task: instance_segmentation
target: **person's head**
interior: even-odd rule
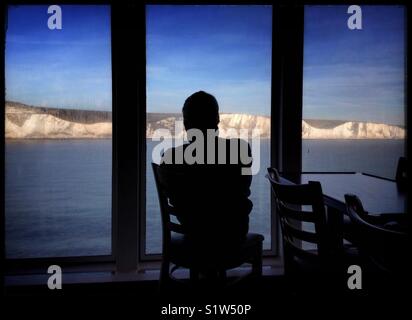
[[[187,98],[182,109],[184,124],[186,130],[194,129],[198,129],[204,131],[208,129],[218,129],[219,117],[219,107],[217,101],[214,96],[203,91],[198,91]]]

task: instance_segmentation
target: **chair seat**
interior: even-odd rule
[[[352,222],[349,217],[350,216],[344,215],[343,218],[343,238],[353,243],[355,240],[356,242],[356,233]]]
[[[371,215],[365,216],[365,220],[372,224],[391,230],[401,232],[407,232],[408,227],[406,214],[401,213],[386,213],[382,214],[376,215]],[[357,237],[357,230],[356,225],[351,221],[350,216],[344,215],[343,230],[344,238],[354,243],[358,240]]]
[[[319,259],[305,259],[300,257],[294,256],[293,261],[295,265],[300,271],[312,273],[313,272],[324,272],[323,267],[324,267]],[[344,265],[359,264],[361,258],[360,257],[359,251],[357,247],[351,244],[345,244],[343,248],[343,257]],[[307,252],[317,256],[317,249],[311,250],[306,250]]]
[[[213,269],[216,270],[226,270],[238,267],[239,266],[246,262],[253,257],[253,253],[260,254],[262,243],[264,239],[263,235],[252,233],[248,233],[244,241],[235,245],[227,245],[221,244],[217,246],[213,243],[202,245],[200,250],[198,244],[194,244],[192,239],[190,237],[180,234],[173,234],[172,236],[170,250],[170,258],[171,262],[178,266],[186,268],[195,268],[200,271]]]

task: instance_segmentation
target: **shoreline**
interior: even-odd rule
[[[105,140],[113,140],[113,137],[96,137],[98,138],[92,137],[69,137],[65,138],[59,137],[53,138],[55,137],[42,138],[44,137],[38,138],[35,137],[31,138],[9,138],[5,137],[5,142],[22,141],[43,141],[47,140],[58,141],[63,141],[86,140],[94,140],[98,141]],[[344,139],[340,138],[302,138],[302,140],[313,141],[399,141],[406,140],[403,138],[348,138]],[[172,138],[166,138],[161,140],[157,140],[153,141],[151,137],[146,137],[146,140],[152,140],[152,142],[160,142],[163,140],[174,139]],[[270,137],[261,137],[260,140],[270,140]]]

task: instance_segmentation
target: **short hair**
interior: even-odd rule
[[[203,91],[198,91],[190,96],[186,99],[182,109],[183,116],[185,129],[188,130],[194,128],[201,130],[212,129],[217,129],[219,121],[219,107],[216,98],[212,95]]]

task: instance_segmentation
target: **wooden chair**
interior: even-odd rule
[[[178,213],[172,203],[172,195],[175,182],[185,179],[184,173],[171,169],[166,166],[162,166],[152,163],[153,170],[159,199],[162,222],[162,232],[163,236],[162,251],[162,261],[160,277],[160,282],[162,286],[168,283],[173,279],[169,266],[173,263],[175,267],[182,267],[190,270],[190,278],[192,281],[198,279],[199,272],[208,271],[206,272],[215,271],[224,279],[226,278],[226,270],[238,267],[245,263],[252,263],[252,269],[251,275],[260,276],[262,272],[262,245],[264,237],[258,234],[248,233],[245,240],[234,247],[233,246],[227,247],[221,243],[217,248],[210,240],[210,247],[206,248],[200,246],[188,236],[189,230],[185,230],[182,224],[170,221],[172,216],[178,216]],[[210,236],[213,237],[213,230],[210,230]],[[207,199],[205,194],[205,201],[211,201],[211,199]]]
[[[294,262],[296,258],[318,264],[327,255],[328,247],[327,243],[326,216],[321,186],[319,182],[310,182],[304,185],[283,184],[278,173],[275,168],[268,168],[269,178],[275,200],[278,217],[279,217],[282,234],[285,263],[285,269]],[[301,227],[303,222],[313,223],[315,228],[315,232],[303,231]],[[316,250],[306,250],[301,247],[302,241],[315,244],[317,248]],[[301,210],[301,206],[311,206],[311,211]]]
[[[346,193],[345,198],[347,208],[347,212],[353,224],[353,229],[356,233],[354,239],[362,255],[374,266],[377,271],[392,275],[403,274],[407,271],[408,261],[407,257],[410,252],[410,246],[408,238],[406,220],[405,214],[382,214],[374,216],[365,211],[360,199],[355,195]]]
[[[328,227],[327,214],[325,207],[321,185],[319,182],[311,181],[307,184],[300,185],[288,183],[282,179],[275,168],[268,168],[268,178],[271,184],[282,233],[285,274],[288,280],[300,287],[308,284],[309,290],[313,286],[324,285],[333,290],[340,290],[344,282],[344,267],[347,261],[356,258],[356,251],[351,247],[344,247],[342,238],[342,246],[336,247],[336,241],[329,241],[333,237],[331,229]],[[303,224],[313,226],[312,231],[302,229]],[[312,244],[312,248],[306,248],[305,243]]]
[[[398,186],[401,190],[406,190],[407,184],[407,161],[406,157],[400,157],[398,161],[396,175],[395,179]]]

